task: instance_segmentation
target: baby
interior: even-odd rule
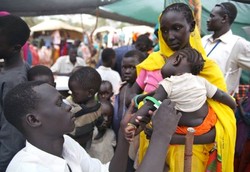
[[[153,96],[146,96],[144,99],[144,105],[137,111],[135,116],[131,119],[129,125],[128,123],[127,131],[131,131],[132,128],[136,129],[138,126],[135,125],[135,120],[136,116],[147,116],[149,110],[156,110],[160,105],[163,100],[167,98],[176,103],[175,108],[183,114],[179,122],[176,132],[178,134],[186,134],[188,127],[193,127],[195,130],[195,135],[201,135],[207,133],[215,124],[218,118],[212,108],[208,106],[207,102],[207,98],[211,98],[224,104],[228,105],[230,108],[235,109],[236,105],[235,102],[229,95],[210,83],[205,79],[199,76],[197,76],[202,70],[204,66],[204,61],[200,53],[194,49],[190,48],[186,48],[178,51],[168,58],[167,61],[161,70],[162,75],[164,79],[159,83],[159,87],[155,91]]]

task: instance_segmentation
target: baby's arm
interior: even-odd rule
[[[211,98],[226,105],[230,107],[231,109],[235,110],[236,106],[236,102],[234,100],[230,95],[223,91],[219,89],[217,89],[217,90],[213,97]]]
[[[236,106],[236,103],[232,97],[227,93],[221,90],[214,85],[207,81],[206,79],[202,78],[205,82],[204,83],[207,90],[207,97],[212,98],[214,100],[224,104],[228,106],[232,109],[235,110]]]

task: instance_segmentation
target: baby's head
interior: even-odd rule
[[[100,87],[101,83],[101,77],[99,73],[93,68],[89,67],[84,67],[79,69],[72,74],[69,79],[69,89],[70,89],[72,93],[72,97],[74,102],[80,104],[86,104],[89,100],[93,100],[95,95],[98,91]]]
[[[173,55],[168,58],[166,63],[163,67],[161,73],[162,71],[162,75],[164,78],[169,77],[172,75],[176,75],[186,73],[190,73],[194,75],[198,75],[202,70],[204,66],[205,61],[200,53],[196,50],[192,48],[188,47],[186,48],[185,48],[175,52]]]

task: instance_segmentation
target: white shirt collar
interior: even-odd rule
[[[64,159],[59,157],[46,152],[36,147],[27,141],[26,142],[26,146],[25,148],[27,151],[28,152],[35,155],[39,155],[40,159],[41,159],[44,161],[39,163],[44,164],[44,166],[48,166],[46,165],[51,164],[50,166],[55,166],[52,168],[58,169],[58,171],[60,171],[64,172],[66,168],[67,170],[68,168],[67,163]]]
[[[225,43],[232,41],[231,40],[231,35],[233,35],[232,31],[230,29],[229,31],[219,37],[215,39],[214,40],[212,36],[214,35],[210,35],[208,38],[208,40],[212,43],[213,42],[217,42],[215,41],[220,40]]]

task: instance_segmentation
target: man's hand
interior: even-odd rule
[[[177,113],[176,109],[174,108],[175,104],[168,99],[165,99],[161,105],[158,110],[153,113],[152,111],[149,111],[149,113],[152,117],[152,123],[153,127],[149,125],[146,125],[144,129],[147,139],[150,139],[153,132],[154,130],[154,132],[158,130],[161,132],[166,132],[172,135],[175,131],[178,124],[179,120],[181,116],[181,112]],[[137,120],[141,120],[139,116],[137,119]]]
[[[164,130],[164,132],[168,132],[169,134],[173,134],[175,131],[179,121],[182,115],[181,113],[176,111],[175,107],[175,103],[171,102],[169,99],[165,99],[162,103],[158,110],[156,112],[154,116],[153,114],[152,120],[154,133],[156,130],[160,130],[160,131]]]

